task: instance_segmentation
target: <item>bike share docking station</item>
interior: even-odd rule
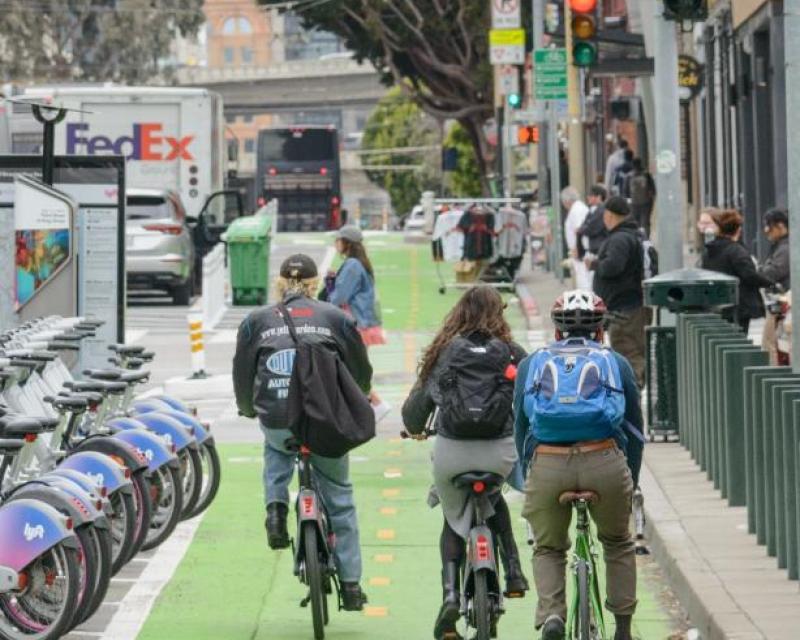
[[[67,317],[80,316],[103,322],[94,339],[88,340],[82,349],[80,367],[105,367],[108,355],[106,344],[124,342],[125,284],[125,159],[121,156],[55,156],[54,151],[55,129],[71,110],[61,106],[3,97],[6,102],[31,106],[34,117],[43,124],[42,155],[0,155],[0,279],[14,285],[0,289],[0,330],[11,328],[35,318],[56,315]]]

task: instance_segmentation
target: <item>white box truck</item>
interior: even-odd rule
[[[213,92],[196,88],[135,87],[108,85],[85,86],[30,87],[16,99],[51,102],[82,111],[68,113],[64,121],[56,126],[55,154],[101,155],[117,154],[126,156],[126,188],[169,189],[179,194],[189,216],[198,217],[209,195],[223,189],[227,161],[221,96]],[[21,141],[41,136],[41,125],[29,117],[28,122],[12,124],[12,138],[19,134]],[[224,222],[216,210],[213,215],[217,224]]]

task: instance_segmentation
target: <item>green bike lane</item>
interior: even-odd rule
[[[426,502],[430,481],[430,443],[400,440],[399,406],[411,385],[418,355],[460,293],[452,290],[442,295],[427,245],[408,245],[393,235],[369,237],[367,243],[375,267],[389,343],[371,351],[377,389],[396,409],[380,426],[378,438],[351,455],[351,473],[356,492],[364,562],[364,586],[371,602],[363,613],[333,612],[326,637],[344,640],[375,638],[429,638],[441,596],[438,549],[442,512],[430,509]],[[139,636],[141,640],[224,639],[276,640],[312,637],[310,611],[298,606],[306,591],[292,573],[293,563],[290,551],[273,552],[267,548],[263,525],[261,446],[257,442],[257,426],[253,422],[254,438],[250,443],[220,445],[224,480],[217,499],[203,518],[192,543],[169,584],[162,591]],[[634,624],[640,639],[670,638],[678,626],[662,605],[664,588],[653,562],[640,557],[639,608]],[[507,612],[500,621],[499,637],[533,638],[534,594],[524,599],[506,601]],[[528,577],[532,580],[525,524],[519,516],[522,496],[512,491],[508,495]],[[520,341],[525,344],[526,334],[521,313],[511,304],[507,313]]]

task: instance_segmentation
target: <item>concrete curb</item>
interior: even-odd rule
[[[527,324],[528,329],[537,328],[541,327],[541,316],[538,304],[527,283],[522,282],[516,282],[515,288],[522,312]]]
[[[645,496],[646,528],[646,538],[651,552],[658,563],[702,640],[765,640],[765,636],[756,628],[746,613],[742,610],[704,558],[683,525],[657,480],[649,468],[645,457],[641,472],[640,485]]]

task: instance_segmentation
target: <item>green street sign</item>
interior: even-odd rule
[[[567,51],[563,48],[535,49],[534,56],[534,91],[536,100],[567,100]]]

